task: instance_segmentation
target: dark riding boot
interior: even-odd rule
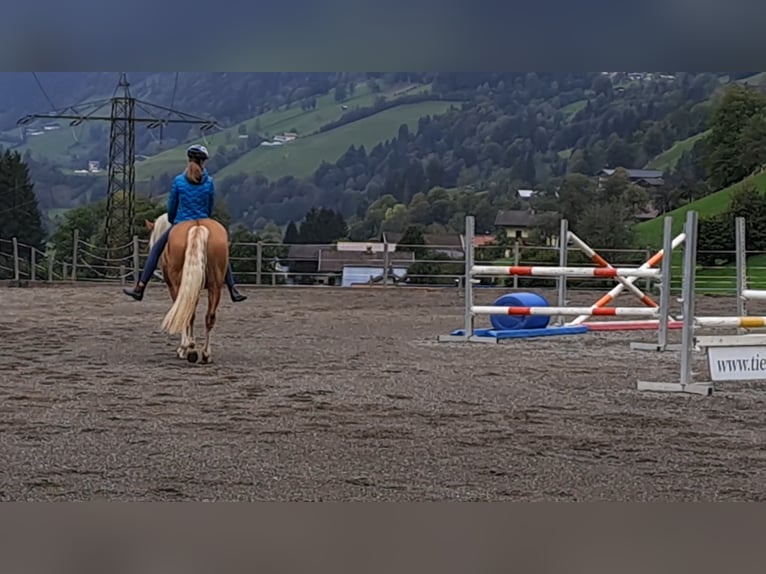
[[[229,289],[231,300],[234,302],[239,302],[243,301],[247,299],[247,296],[242,294],[237,291],[236,287],[232,286]]]
[[[123,292],[129,296],[133,297],[135,300],[140,301],[142,300],[144,293],[145,285],[138,283],[132,290],[124,289],[123,288]]]
[[[231,267],[231,264],[228,265],[226,274],[225,279],[226,284],[229,290],[231,299],[234,302],[240,302],[246,300],[248,297],[238,292],[234,284],[233,275]]]

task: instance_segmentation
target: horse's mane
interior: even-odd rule
[[[171,227],[169,222],[167,213],[162,213],[154,222],[150,236],[149,241],[149,249],[151,249],[157,240],[165,231]]]

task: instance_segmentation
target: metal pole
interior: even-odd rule
[[[388,273],[390,262],[389,244],[386,241],[383,246],[383,285],[384,287],[388,285]]]
[[[673,220],[671,216],[664,217],[663,240],[663,257],[661,270],[660,299],[660,319],[658,333],[658,350],[663,351],[667,348],[670,299],[672,259],[672,228]]]
[[[645,290],[649,293],[650,293],[652,288],[653,282],[652,278],[647,277],[645,281]],[[652,256],[651,249],[647,248],[645,251],[644,262],[650,260],[648,259]]]
[[[746,236],[745,218],[741,217],[735,218],[736,254],[736,268],[737,272],[736,291],[737,316],[741,317],[747,315],[747,305],[743,293],[746,288],[747,282]],[[741,335],[746,331],[739,327],[736,332]]]
[[[72,266],[72,270],[71,277],[72,281],[76,281],[77,277],[76,278],[77,263],[78,253],[79,233],[79,229],[75,229],[73,236],[73,243]]]
[[[19,257],[18,248],[18,242],[16,237],[13,237],[12,240],[13,260],[14,274],[14,279],[17,283],[20,279]]]
[[[52,282],[54,277],[53,267],[54,265],[54,257],[53,253],[49,253],[47,254],[48,262],[48,282]]]
[[[465,299],[464,320],[466,341],[474,335],[474,318],[472,310],[473,304],[473,284],[472,269],[474,265],[474,247],[475,221],[474,217],[469,215],[465,221],[465,236],[466,240],[465,253],[465,288],[464,286]]]
[[[262,282],[262,276],[263,254],[263,241],[258,241],[256,247],[256,284],[261,286]]]
[[[520,266],[520,245],[517,239],[514,245],[514,266]],[[518,290],[518,276],[514,275],[513,280],[513,288]]]
[[[568,232],[568,221],[562,218],[560,222],[559,245],[559,267],[567,267],[567,250],[569,241]],[[563,275],[558,278],[558,306],[562,307],[566,306],[567,288],[567,277]],[[557,321],[558,325],[563,325],[565,321],[565,316],[558,316]]]
[[[684,251],[683,317],[680,380],[682,389],[692,382],[692,374],[691,369],[693,348],[695,304],[694,297],[696,273],[697,236],[698,220],[696,211],[688,211],[685,225],[686,237]]]
[[[30,249],[30,280],[34,282],[36,279],[36,249],[32,246]]]

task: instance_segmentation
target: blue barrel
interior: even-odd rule
[[[550,316],[536,315],[520,315],[516,316],[508,315],[490,315],[490,322],[495,330],[543,329],[547,327],[550,321]],[[494,302],[494,306],[535,307],[548,307],[549,305],[545,298],[535,293],[524,292],[503,295]]]

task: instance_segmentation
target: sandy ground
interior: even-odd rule
[[[493,346],[436,343],[436,337],[461,326],[462,300],[458,292],[391,289],[244,289],[251,299],[237,305],[224,301],[214,337],[214,365],[192,365],[174,357],[177,338],[161,334],[157,327],[170,302],[162,286],[155,283],[142,303],[132,302],[115,286],[0,289],[0,500],[283,500],[318,501],[515,500],[590,501],[766,500],[766,390],[763,383],[725,383],[713,397],[638,393],[636,379],[676,381],[679,355],[632,352],[628,342],[654,339],[654,332],[611,333],[505,342]],[[698,314],[734,314],[734,299],[699,299]],[[597,294],[576,293],[571,304],[591,304]],[[695,371],[703,380],[708,375],[703,356],[695,358]],[[480,293],[478,302],[490,302],[501,293]]]

